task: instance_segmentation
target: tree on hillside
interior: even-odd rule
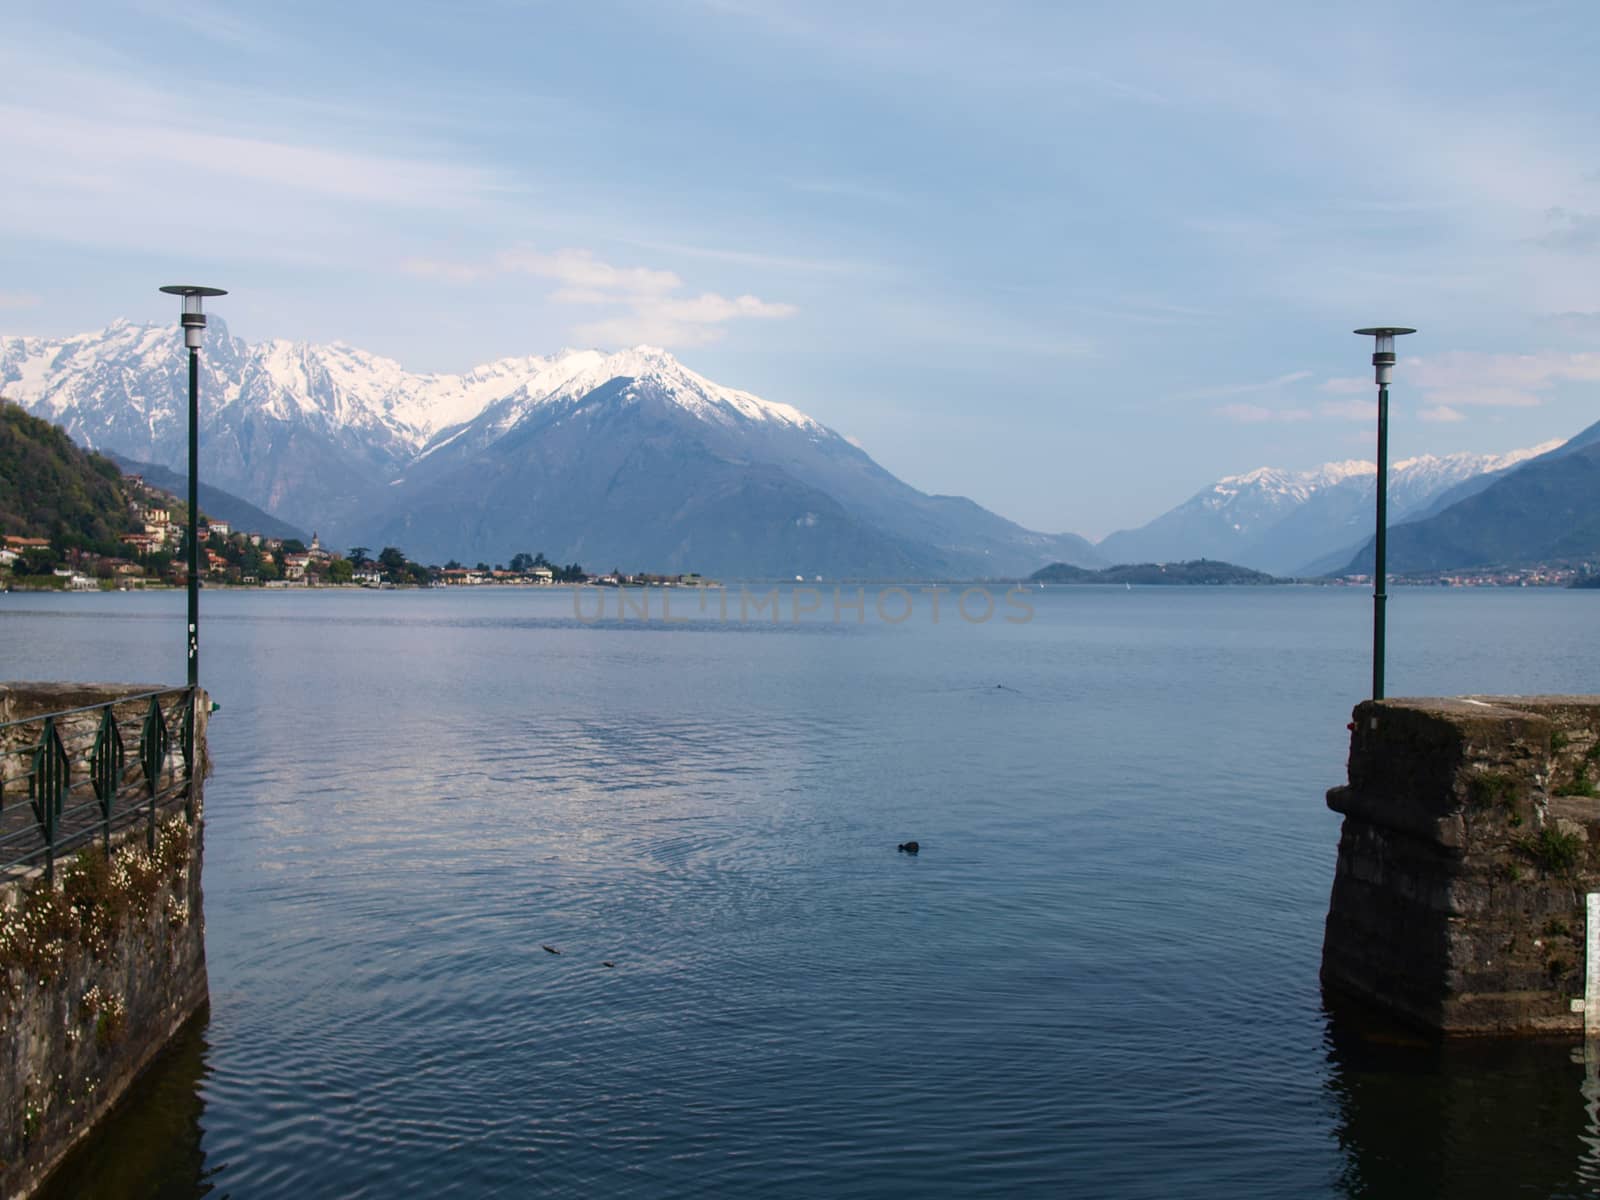
[[[370,548],[363,546],[352,546],[345,556],[353,568],[359,568],[370,560]]]
[[[61,560],[52,548],[31,548],[24,551],[19,557],[16,564],[16,573],[24,575],[49,575]]]
[[[133,525],[119,469],[109,460],[77,447],[63,430],[22,410],[11,402],[0,401],[0,531],[10,534],[50,538],[57,548],[114,549],[121,535]]]
[[[383,548],[378,557],[378,562],[385,576],[392,582],[403,582],[409,578],[409,563],[403,552],[397,547],[389,546]]]

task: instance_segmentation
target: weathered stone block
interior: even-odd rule
[[[1568,1003],[1583,991],[1584,894],[1600,887],[1600,748],[1600,697],[1540,696],[1389,700],[1359,704],[1354,712],[1347,785],[1329,791],[1328,806],[1345,815],[1325,934],[1322,977],[1331,995],[1352,994],[1410,1021],[1447,1034],[1523,1034],[1582,1031],[1582,1017]]]

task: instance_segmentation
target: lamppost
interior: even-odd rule
[[[1378,407],[1375,558],[1374,571],[1373,681],[1372,698],[1380,701],[1384,695],[1386,580],[1388,408],[1388,387],[1395,358],[1394,337],[1417,332],[1407,327],[1372,327],[1353,331],[1358,335],[1375,338],[1372,361],[1379,390]]]
[[[158,290],[182,297],[180,324],[184,331],[188,355],[189,428],[187,553],[187,683],[191,688],[198,685],[199,548],[198,534],[198,357],[206,321],[202,308],[203,298],[227,295],[223,289],[190,285],[166,285]]]

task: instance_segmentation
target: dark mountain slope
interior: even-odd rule
[[[1396,526],[1389,533],[1389,570],[1396,573],[1442,570],[1483,565],[1512,565],[1553,560],[1600,558],[1600,440],[1589,438],[1573,449],[1570,443],[1505,475],[1482,491],[1425,520]],[[1345,570],[1371,572],[1374,553],[1370,542]]]

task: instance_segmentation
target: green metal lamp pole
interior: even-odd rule
[[[1389,382],[1395,360],[1394,340],[1396,336],[1414,333],[1414,329],[1402,327],[1373,327],[1355,331],[1358,335],[1375,337],[1375,351],[1372,358],[1379,392],[1378,407],[1376,504],[1376,530],[1374,544],[1374,624],[1373,628],[1372,699],[1384,699],[1384,672],[1386,651],[1387,517],[1387,485]]]
[[[182,296],[181,324],[188,350],[189,436],[188,457],[187,580],[187,682],[190,687],[198,686],[199,555],[198,532],[198,374],[199,352],[206,321],[202,308],[203,297],[227,295],[226,290],[190,285],[168,285],[160,288],[160,292]]]

